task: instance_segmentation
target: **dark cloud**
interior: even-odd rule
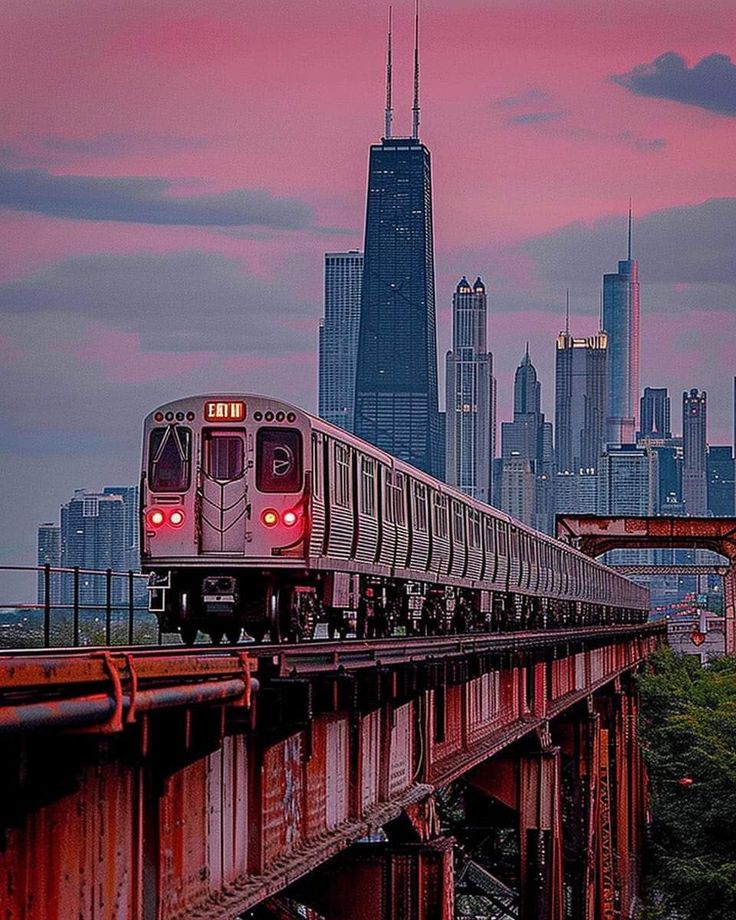
[[[656,211],[634,220],[634,254],[640,263],[640,273],[644,283],[736,285],[736,261],[733,257],[733,242],[736,237],[736,198],[709,200],[697,205],[676,207]],[[591,224],[574,223],[544,236],[529,240],[523,246],[524,252],[532,257],[542,278],[562,287],[578,283],[598,282],[602,273],[615,270],[616,259],[625,257],[626,233],[626,218],[623,214],[616,218],[606,218]]]
[[[150,155],[202,149],[210,145],[214,139],[179,135],[106,133],[87,137],[65,137],[57,135],[40,136],[28,135],[0,146],[0,163],[9,167],[47,167],[51,165],[69,164],[85,157],[105,158],[112,157]]]
[[[561,120],[568,114],[562,111],[540,111],[536,112],[522,113],[511,116],[507,119],[507,124],[518,125],[542,123]]]
[[[501,107],[510,108],[527,106],[532,105],[539,105],[549,101],[549,95],[543,90],[537,87],[533,87],[517,95],[513,96],[496,99],[493,104]]]
[[[299,326],[308,320],[316,324],[319,306],[302,299],[282,282],[255,277],[245,272],[240,264],[219,254],[196,251],[164,254],[145,252],[129,255],[98,254],[75,258],[53,265],[28,278],[0,284],[0,313],[24,315],[27,319],[36,314],[66,314],[87,318],[121,330],[140,334],[143,348],[160,351],[213,351],[253,353],[261,350],[276,353],[303,348],[305,338]]]
[[[312,211],[309,205],[297,199],[279,198],[262,189],[242,189],[221,193],[173,197],[170,183],[162,178],[120,178],[77,176],[56,176],[43,169],[14,170],[0,167],[0,207],[69,219],[128,222],[145,224],[226,227],[258,226],[273,229],[298,229],[310,226],[312,222]]]
[[[669,99],[731,116],[736,115],[736,66],[728,55],[715,53],[705,57],[691,68],[687,66],[685,59],[673,50],[661,55],[649,64],[638,65],[626,74],[614,75],[610,78],[638,95]]]

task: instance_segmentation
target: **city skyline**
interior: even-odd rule
[[[315,410],[323,252],[361,247],[366,148],[381,130],[385,21],[380,8],[328,3],[312,8],[216,2],[204,13],[188,2],[133,4],[105,11],[81,0],[60,12],[51,3],[9,4],[6,40],[15,53],[7,56],[0,188],[5,245],[0,255],[6,484],[4,518],[31,534],[73,488],[136,479],[141,416],[166,397],[223,388],[268,390]],[[736,99],[735,66],[724,59],[706,93],[694,74],[714,69],[731,17],[728,3],[705,3],[682,17],[627,2],[604,14],[566,2],[529,1],[485,11],[470,3],[426,3],[423,16],[424,137],[434,153],[439,351],[448,346],[451,292],[463,267],[473,264],[489,286],[501,419],[510,419],[511,379],[525,339],[529,337],[545,395],[543,410],[552,416],[554,345],[569,285],[576,335],[596,332],[601,274],[619,257],[627,198],[634,198],[636,249],[642,280],[642,385],[707,390],[711,443],[731,444],[732,396],[734,186],[729,150]],[[409,129],[410,66],[396,71],[397,135]],[[409,44],[411,3],[395,7],[397,43]],[[4,562],[16,551],[17,538],[1,549]],[[340,31],[341,43],[325,42],[329,30]]]

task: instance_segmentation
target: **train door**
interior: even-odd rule
[[[246,473],[248,468],[245,430],[204,429],[202,436],[202,453],[200,475],[200,505],[201,509],[200,552],[205,553],[222,553],[243,555],[245,551],[247,516],[247,499],[248,485]]]

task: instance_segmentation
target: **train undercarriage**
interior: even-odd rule
[[[193,645],[201,632],[217,645],[225,639],[232,644],[245,641],[296,642],[314,638],[321,625],[321,637],[370,639],[400,636],[434,635],[561,628],[640,621],[642,611],[622,611],[612,607],[518,593],[494,591],[344,573],[320,573],[305,579],[304,573],[244,573],[231,569],[203,575],[202,570],[152,571],[149,577],[149,609],[157,615],[163,633],[179,632],[184,644]]]

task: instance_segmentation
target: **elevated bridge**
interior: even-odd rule
[[[646,782],[635,730],[637,699],[632,676],[663,637],[663,626],[644,624],[500,634],[242,647],[47,649],[0,652],[0,900],[5,920],[67,920],[71,917],[137,920],[231,920],[249,910],[249,916],[450,920],[454,917],[454,852],[462,844],[458,900],[470,891],[487,897],[488,916],[563,919],[565,891],[576,918],[632,915],[645,815]],[[488,839],[501,840],[505,841],[488,856]]]
[[[594,558],[614,549],[708,549],[726,558],[726,571],[724,575],[724,621],[726,654],[736,654],[736,518],[662,517],[559,515],[557,519],[557,537]]]

